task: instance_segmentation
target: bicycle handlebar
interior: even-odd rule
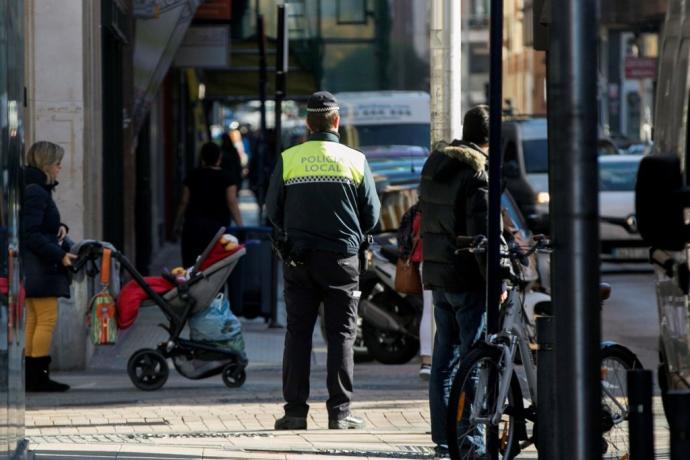
[[[500,257],[505,258],[521,258],[528,257],[537,252],[550,252],[551,248],[551,241],[544,235],[534,235],[532,239],[536,243],[526,248],[518,246],[510,247],[507,252],[504,250],[500,251]],[[467,251],[473,253],[479,253],[486,252],[486,247],[489,240],[483,235],[477,235],[472,237],[466,236],[460,236],[456,237],[456,243],[458,247],[455,252],[457,254],[463,251]]]

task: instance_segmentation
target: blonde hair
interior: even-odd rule
[[[47,174],[45,169],[46,167],[60,163],[64,155],[64,149],[60,146],[54,143],[47,141],[38,141],[32,145],[27,153],[27,164],[42,171],[46,174],[48,184],[52,183],[53,179]]]

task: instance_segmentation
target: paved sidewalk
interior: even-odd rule
[[[325,375],[323,367],[317,364],[312,377],[312,405],[307,432],[274,432],[274,420],[283,414],[279,368],[250,370],[244,387],[231,390],[223,386],[219,377],[198,381],[187,380],[174,373],[163,389],[148,393],[136,390],[122,372],[93,371],[84,373],[59,374],[56,378],[73,385],[73,390],[63,395],[30,394],[27,403],[27,433],[36,459],[71,458],[158,458],[162,459],[247,458],[324,458],[330,456],[341,458],[431,458],[431,450],[426,385],[416,377],[417,364],[384,367],[376,364],[358,365],[356,400],[352,410],[365,418],[369,427],[361,431],[336,432],[327,430]]]
[[[313,369],[309,431],[276,432],[272,430],[275,419],[283,414],[279,368],[262,368],[251,370],[244,386],[237,389],[227,389],[218,377],[197,381],[186,380],[174,372],[162,390],[144,393],[134,388],[125,373],[114,371],[97,371],[57,374],[56,378],[73,386],[72,391],[64,394],[28,394],[25,430],[36,460],[70,459],[309,459],[340,458],[344,459],[383,458],[418,459],[432,458],[426,385],[416,377],[417,363],[394,367],[368,363],[357,365],[354,413],[364,417],[368,425],[365,430],[337,432],[327,430],[325,371],[319,364]],[[661,410],[660,401],[655,398],[657,459],[668,458],[668,432]],[[534,447],[517,457],[521,459],[537,459]]]
[[[241,388],[229,389],[223,385],[220,376],[199,380],[189,380],[178,375],[172,366],[169,380],[161,390],[144,393],[133,386],[126,373],[127,359],[139,348],[153,348],[167,336],[156,324],[166,322],[158,308],[141,309],[133,328],[123,331],[116,346],[99,348],[84,372],[57,373],[55,378],[70,384],[73,390],[63,394],[27,394],[26,434],[30,441],[31,454],[35,460],[117,459],[130,460],[277,459],[304,460],[332,458],[345,459],[389,458],[410,459],[433,458],[426,384],[417,377],[418,363],[414,362],[403,366],[387,366],[375,363],[356,364],[353,412],[364,417],[368,425],[364,430],[338,432],[327,430],[325,370],[326,346],[317,327],[314,336],[309,431],[273,432],[274,420],[282,415],[281,369],[284,329],[272,329],[262,320],[242,320],[249,361],[246,383]],[[657,459],[668,458],[668,433],[658,398],[655,398]],[[167,244],[157,255],[151,273],[177,265],[179,260],[179,245]],[[256,207],[245,192],[240,203],[247,223],[255,223]],[[536,451],[531,447],[518,459],[536,459]],[[566,387],[560,394],[564,398],[570,393]]]

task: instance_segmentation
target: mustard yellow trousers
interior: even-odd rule
[[[46,297],[42,298],[26,298],[27,311],[25,337],[25,355],[28,357],[40,357],[49,356],[53,333],[56,324],[58,311],[58,299],[55,297]]]

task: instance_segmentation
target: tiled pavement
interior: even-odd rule
[[[243,388],[230,390],[223,386],[219,378],[191,381],[174,374],[163,389],[149,393],[136,390],[122,373],[101,371],[77,374],[61,374],[56,377],[72,385],[73,390],[63,395],[31,394],[27,406],[27,433],[36,459],[148,459],[263,458],[267,459],[380,458],[431,458],[429,417],[425,385],[416,378],[416,364],[401,366],[385,366],[368,363],[357,366],[354,412],[364,417],[368,425],[363,431],[336,432],[327,430],[325,378],[323,367],[318,366],[313,370],[309,427],[308,431],[278,432],[272,430],[275,419],[281,415],[280,370],[264,368],[251,371]],[[658,459],[668,458],[668,434],[657,400],[656,435]],[[535,459],[537,454],[531,448],[518,458]]]
[[[193,382],[173,374],[165,387],[157,392],[147,393],[135,390],[123,374],[103,371],[78,374],[63,374],[58,377],[73,386],[73,390],[63,395],[34,394],[29,396],[27,411],[27,435],[37,459],[60,458],[136,458],[195,458],[308,458],[312,455],[362,458],[375,457],[406,458],[428,458],[430,454],[429,420],[425,386],[416,376],[416,365],[382,367],[373,363],[358,366],[356,401],[352,410],[366,419],[368,426],[364,431],[335,432],[327,430],[325,378],[322,366],[316,366],[312,380],[312,405],[307,432],[276,432],[272,430],[275,419],[281,415],[280,370],[275,368],[251,370],[243,388],[229,390],[216,378]],[[179,456],[146,457],[150,455],[174,454]],[[78,450],[89,452],[69,454]]]

